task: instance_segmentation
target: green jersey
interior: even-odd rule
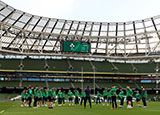
[[[132,97],[133,93],[132,89],[128,88],[127,87],[128,91],[126,93],[127,98],[128,96]]]
[[[99,93],[97,93],[97,98],[100,98],[102,95]]]
[[[52,97],[52,89],[49,89],[48,94],[49,97]]]
[[[56,93],[57,89],[56,88],[53,92],[52,90],[52,97],[56,97]]]
[[[35,97],[39,96],[38,95],[38,91],[39,93],[38,89],[34,89],[34,91],[33,92]]]
[[[118,96],[119,96],[120,99],[124,98],[124,91],[121,91]]]
[[[108,96],[108,89],[107,89],[103,91],[103,96]]]
[[[106,97],[111,97],[111,92],[108,92],[108,96]]]
[[[62,96],[62,98],[65,98],[65,91],[63,91]]]
[[[75,96],[75,97],[79,97],[79,92],[75,91],[74,90]]]
[[[33,93],[32,94],[32,89],[29,89],[29,97],[32,97]]]
[[[42,91],[38,91],[38,96],[40,99],[43,95],[42,96]]]
[[[145,90],[141,92],[142,98],[146,98],[147,96],[147,92]]]
[[[136,99],[140,99],[140,94],[138,93],[134,96],[136,96]]]
[[[72,92],[68,92],[68,97],[71,98],[73,97],[73,93]]]
[[[116,96],[117,95],[116,92],[117,88],[113,88],[110,90],[111,96]]]
[[[81,97],[86,97],[86,95],[85,91],[82,91],[81,93]]]
[[[26,93],[23,91],[21,94],[21,98],[25,98],[26,97]]]
[[[46,98],[48,98],[48,91],[44,91],[43,96]]]
[[[58,92],[57,96],[59,97],[57,98],[62,98],[63,97],[63,93],[62,92]]]
[[[25,94],[26,98],[30,97],[29,96],[29,93],[27,91]]]
[[[42,96],[45,97],[45,89],[42,89]]]

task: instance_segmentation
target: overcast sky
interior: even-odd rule
[[[142,19],[158,15],[160,15],[160,0],[1,0],[17,9],[33,14],[41,16],[49,17],[54,18],[69,19],[73,20],[92,21],[113,22],[117,22],[130,21],[135,20]]]

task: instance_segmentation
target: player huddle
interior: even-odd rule
[[[30,87],[23,90],[23,91],[21,94],[22,101],[21,106],[22,107],[24,106],[31,107],[32,101],[32,99],[34,99],[33,103],[33,107],[35,108],[43,106],[50,108],[52,108],[54,107],[56,102],[58,102],[58,106],[61,106],[66,104],[64,103],[68,100],[70,106],[75,104],[76,105],[80,104],[81,106],[84,101],[84,108],[86,108],[86,103],[88,100],[90,107],[91,109],[92,107],[91,91],[89,87],[89,86],[85,89],[84,89],[79,92],[79,90],[75,90],[71,91],[70,89],[66,94],[65,90],[61,89],[58,90],[54,88],[40,88],[37,86],[34,88]],[[112,86],[112,88],[111,89],[107,88],[104,89],[102,94],[98,91],[97,90],[97,95],[95,100],[96,104],[103,102],[103,105],[107,104],[107,106],[112,103],[112,109],[117,109],[117,97],[120,101],[119,107],[123,107],[125,99],[126,99],[127,103],[127,108],[133,108],[133,93],[132,89],[128,86],[127,87],[125,90],[121,88],[118,94],[117,95],[118,88],[117,90],[116,86]],[[147,93],[145,89],[146,88],[139,88],[136,92],[136,96],[135,94],[137,106],[140,106],[140,100],[142,99],[143,104],[143,108],[147,106],[146,101]],[[124,91],[126,92],[126,97],[124,92]]]

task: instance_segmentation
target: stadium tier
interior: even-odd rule
[[[155,62],[149,63],[119,63],[103,61],[90,61],[76,60],[52,59],[46,59],[48,60],[42,59],[5,59],[1,58],[0,61],[0,69],[11,70],[20,70],[20,64],[22,64],[22,70],[35,70],[44,71],[46,70],[45,66],[47,63],[48,67],[48,71],[75,71],[81,72],[83,67],[83,71],[86,72],[93,72],[95,67],[95,71],[98,72],[103,72],[122,73],[156,73],[155,69],[156,69],[158,63],[153,63]],[[136,68],[136,71],[134,71],[133,66]],[[116,70],[115,68],[116,66]]]
[[[47,86],[45,81],[23,81],[22,83],[22,87],[28,87],[30,86],[35,87],[36,85],[40,87],[46,87],[50,86],[48,87],[64,88],[82,88],[82,82],[71,82],[73,83],[69,82],[48,82],[48,86]],[[154,83],[136,83],[120,82],[96,82],[95,88],[109,88],[113,85],[117,86],[119,88],[125,88],[129,85],[133,88],[141,88],[139,87],[144,86],[146,88],[156,88],[156,84]],[[19,87],[20,81],[3,81],[1,82],[0,83],[0,87]],[[94,88],[94,83],[92,82],[84,82],[83,85],[84,88],[86,88],[87,86],[91,86],[89,87]],[[160,86],[159,87],[160,89]]]

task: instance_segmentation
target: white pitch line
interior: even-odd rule
[[[4,111],[6,110],[2,110],[1,112],[0,110],[0,113],[6,112]]]

